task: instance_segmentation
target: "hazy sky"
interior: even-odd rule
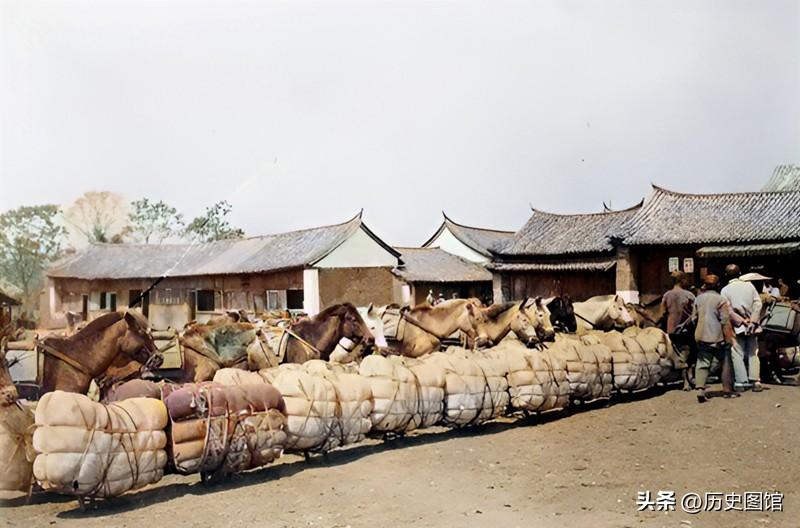
[[[607,200],[615,207],[628,207],[648,192],[650,182],[681,191],[758,190],[778,163],[800,162],[800,0],[579,1],[307,2],[296,1],[66,1],[0,0],[2,24],[2,106],[0,148],[0,211],[23,204],[68,203],[87,190],[112,190],[133,199],[143,196],[165,200],[192,216],[218,198],[234,204],[233,222],[253,235],[345,221],[363,207],[367,224],[391,244],[420,244],[438,227],[443,209],[463,223],[516,230],[529,218],[529,205],[557,212],[594,212]]]

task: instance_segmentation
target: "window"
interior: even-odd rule
[[[197,311],[214,311],[215,307],[215,290],[197,290]]]
[[[304,291],[301,289],[297,290],[287,290],[287,309],[292,310],[303,310]]]
[[[280,309],[280,296],[278,290],[267,290],[267,310],[275,310]]]
[[[99,305],[100,310],[116,311],[117,308],[116,303],[116,292],[100,292]]]

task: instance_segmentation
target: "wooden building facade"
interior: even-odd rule
[[[42,298],[43,325],[50,327],[64,326],[66,311],[78,312],[87,321],[103,313],[127,307],[140,298],[135,307],[148,316],[154,328],[179,328],[191,320],[203,321],[231,309],[255,312],[272,309],[300,310],[313,315],[326,306],[346,301],[359,305],[392,303],[399,300],[402,283],[391,272],[402,264],[400,254],[369,230],[359,214],[345,223],[279,234],[190,245],[157,245],[101,244],[94,245],[57,264],[47,272],[48,280]]]

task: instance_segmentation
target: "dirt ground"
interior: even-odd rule
[[[677,390],[634,397],[567,415],[510,419],[460,431],[440,429],[386,442],[374,440],[307,461],[297,456],[285,456],[280,463],[206,487],[195,477],[168,476],[156,485],[101,504],[96,511],[80,512],[74,500],[42,494],[26,506],[24,497],[9,495],[0,504],[0,521],[7,526],[156,527],[240,526],[244,524],[295,527],[493,526],[498,527],[726,527],[800,527],[800,454],[795,447],[800,430],[800,387],[775,387],[761,394],[748,393],[736,400],[713,399],[701,406],[691,394]],[[682,512],[637,512],[636,499],[639,490],[674,490],[677,494],[713,492],[777,491],[785,493],[783,512],[714,512],[692,515]]]

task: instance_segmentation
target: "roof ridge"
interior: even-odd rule
[[[206,242],[201,242],[195,245],[203,245],[237,241],[260,240],[264,239],[322,229],[344,226],[358,219],[360,220],[363,214],[363,208],[361,211],[353,217],[343,222],[332,224],[311,227],[275,233],[236,238],[223,239]],[[193,244],[192,242],[163,244],[131,243],[109,243],[91,242],[88,246],[113,247],[177,247],[185,247]]]
[[[459,227],[481,231],[485,231],[494,232],[498,233],[511,234],[515,233],[515,231],[504,230],[492,228],[486,228],[482,227],[470,226],[456,222],[449,217],[447,215],[444,211],[442,211],[445,221],[453,224]]]
[[[530,208],[534,213],[538,213],[544,215],[560,217],[575,217],[579,216],[583,217],[598,216],[611,216],[623,213],[628,213],[639,210],[644,204],[644,198],[634,205],[624,209],[619,210],[603,211],[591,213],[557,213],[546,211],[533,207]]]
[[[702,198],[705,197],[726,197],[735,196],[758,195],[782,195],[794,193],[800,195],[800,190],[759,191],[717,192],[719,193],[686,193],[667,189],[651,183],[651,185],[655,191],[670,195],[678,196]]]

